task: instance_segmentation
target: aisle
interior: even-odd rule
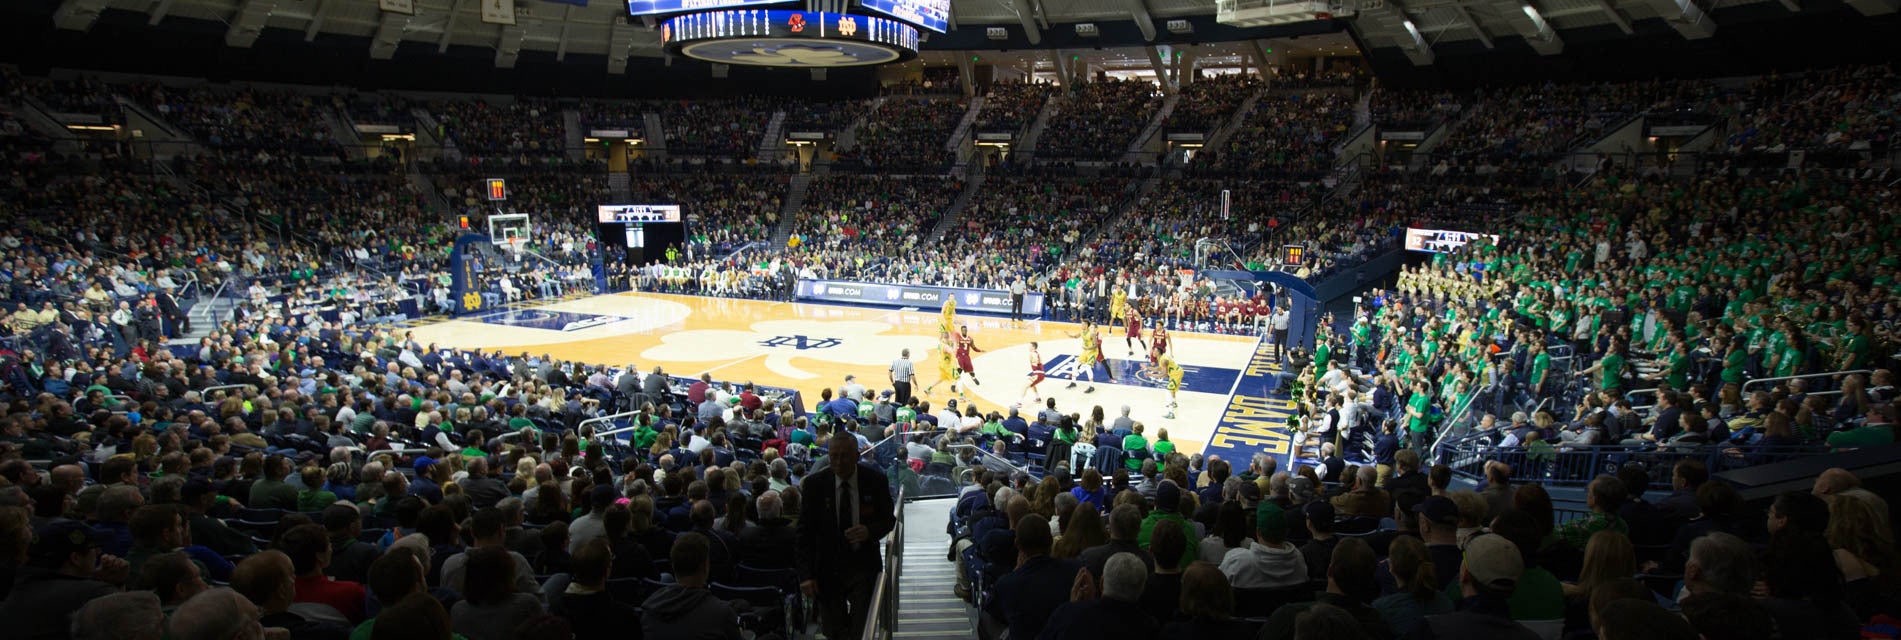
[[[894,638],[913,639],[969,640],[973,637],[971,608],[954,594],[955,564],[946,560],[949,540],[945,531],[955,499],[936,499],[912,502],[906,506],[905,538],[901,553],[903,557],[899,580],[898,621],[893,634]]]

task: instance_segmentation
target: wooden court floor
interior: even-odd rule
[[[839,388],[848,374],[872,390],[889,389],[888,367],[908,347],[922,387],[938,381],[938,309],[903,310],[628,292],[524,305],[413,327],[413,338],[424,344],[551,356],[557,359],[649,371],[656,365],[672,375],[690,376],[708,372],[716,379],[798,388],[814,406],[823,387]],[[1031,343],[1036,341],[1051,376],[1039,387],[1043,397],[1056,397],[1058,410],[1088,415],[1096,405],[1112,420],[1124,405],[1154,440],[1157,428],[1164,428],[1183,453],[1197,452],[1206,444],[1253,351],[1254,337],[1185,333],[1171,335],[1172,350],[1186,371],[1174,418],[1166,418],[1168,395],[1158,372],[1146,371],[1143,347],[1126,348],[1120,328],[1104,333],[1103,351],[1118,371],[1116,384],[1097,379],[1094,393],[1064,388],[1078,367],[1080,324],[1039,321],[1011,322],[1003,318],[961,314],[957,323],[968,327],[980,352],[973,359],[979,384],[970,384],[960,405],[974,401],[981,412],[1000,411],[1021,403],[1027,418],[1036,411],[1027,387]],[[927,396],[936,411],[957,394],[941,383]]]

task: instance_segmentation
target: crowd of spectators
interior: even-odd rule
[[[784,132],[812,132],[828,134],[835,134],[843,130],[851,123],[862,115],[866,102],[859,100],[798,100],[789,102],[783,106],[788,116],[784,123]]]
[[[809,186],[795,227],[799,248],[819,252],[808,260],[833,275],[821,277],[841,278],[846,273],[891,271],[887,278],[902,278],[897,272],[912,273],[951,261],[949,256],[933,255],[919,260],[913,250],[946,212],[963,187],[962,181],[946,176],[890,176],[837,174],[817,177]],[[913,264],[904,268],[882,259],[889,258]]]
[[[1472,97],[1458,92],[1393,89],[1377,89],[1370,96],[1369,108],[1372,121],[1384,131],[1427,131],[1456,117],[1471,103]]]
[[[977,132],[995,132],[1019,134],[1037,118],[1053,91],[1054,85],[1036,82],[997,81],[990,84],[985,94],[985,102],[976,124]]]
[[[742,158],[754,157],[762,141],[765,129],[778,105],[777,101],[761,98],[732,98],[734,99],[665,101],[656,104],[656,108],[666,129],[667,150],[669,154],[701,155]]]
[[[330,133],[330,99],[303,92],[212,86],[175,87],[152,83],[141,83],[121,87],[168,122],[179,127],[214,151],[246,154],[340,156],[343,152],[342,146]]]
[[[1488,90],[1485,98],[1477,103],[1470,118],[1450,133],[1439,147],[1447,154],[1457,156],[1485,155],[1496,158],[1547,159],[1603,136],[1607,128],[1650,108],[1668,96],[1676,96],[1679,84],[1673,80],[1625,83],[1559,84],[1552,83]]]
[[[415,127],[414,104],[407,99],[395,96],[354,94],[335,97],[335,102],[353,125],[373,125],[396,126],[400,132],[412,132]]]
[[[1764,76],[1751,84],[1741,100],[1748,106],[1731,120],[1725,145],[1733,153],[1761,152],[1778,153],[1790,150],[1880,152],[1890,149],[1895,130],[1892,114],[1901,85],[1891,65],[1868,65]]]
[[[124,122],[124,117],[113,88],[102,82],[92,78],[81,77],[72,79],[34,79],[24,83],[26,93],[34,97],[55,113],[94,116],[99,118],[98,124],[118,124]]]
[[[962,271],[955,279],[959,286],[1006,289],[1017,277],[1032,282],[1079,250],[1089,250],[1077,244],[1108,219],[1121,213],[1133,191],[1135,181],[1123,178],[1047,179],[1016,177],[991,177],[939,244],[946,253],[966,262]]]
[[[1333,146],[1351,129],[1354,119],[1352,96],[1337,92],[1303,92],[1299,93],[1278,93],[1262,96],[1221,149],[1213,150],[1210,158],[1192,163],[1189,170],[1198,175],[1223,176],[1248,176],[1291,179],[1314,180],[1331,173],[1337,161]]]
[[[1225,123],[1251,94],[1263,86],[1258,78],[1249,74],[1225,74],[1198,77],[1182,86],[1180,101],[1168,117],[1167,128],[1176,132],[1210,134]]]
[[[438,187],[442,189],[451,207],[459,211],[477,212],[490,206],[483,179],[501,176],[507,181],[508,212],[545,216],[554,221],[567,222],[582,222],[597,219],[598,206],[613,202],[607,176],[601,168],[588,164],[559,163],[537,168],[531,171],[497,174],[492,170],[473,167],[438,174]]]
[[[748,242],[770,239],[779,222],[788,178],[783,175],[699,175],[643,176],[633,180],[630,189],[633,201],[681,204],[688,223],[689,241],[697,247],[699,255],[722,254]]]
[[[629,131],[629,138],[644,138],[645,114],[648,109],[648,103],[593,100],[581,100],[576,107],[580,123],[584,129],[604,129]]]
[[[566,138],[559,107],[547,99],[517,98],[500,104],[492,104],[482,99],[460,100],[435,100],[423,106],[438,122],[440,138],[454,142],[463,155],[471,157],[515,157],[558,156],[566,154]]]
[[[839,163],[866,171],[894,172],[940,170],[955,156],[944,149],[952,134],[968,110],[968,101],[961,99],[940,99],[892,97],[868,116],[857,131],[854,146],[840,155]]]
[[[1061,101],[1038,141],[1037,157],[1041,158],[1064,159],[1112,160],[1122,156],[1137,134],[1142,132],[1162,102],[1159,91],[1153,81],[1108,79],[1082,84]]]

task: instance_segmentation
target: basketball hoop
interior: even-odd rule
[[[525,246],[528,241],[525,237],[508,238],[504,242],[509,248],[511,254],[517,257],[521,256],[525,249]]]

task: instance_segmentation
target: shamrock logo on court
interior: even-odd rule
[[[937,342],[930,337],[882,335],[892,326],[884,322],[863,321],[775,320],[755,323],[743,330],[719,329],[679,331],[663,335],[660,344],[645,350],[639,357],[647,360],[702,362],[726,361],[725,366],[763,357],[767,370],[794,379],[811,379],[819,375],[797,367],[795,359],[809,359],[842,365],[884,367],[903,349],[910,348],[914,358],[935,348]]]

